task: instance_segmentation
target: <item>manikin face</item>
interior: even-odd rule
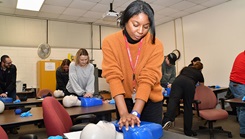
[[[69,95],[71,96],[65,96],[63,99],[63,105],[66,107],[78,106],[81,105],[80,99],[79,101],[77,96]]]
[[[137,15],[132,16],[126,24],[125,27],[129,35],[133,40],[137,41],[139,40],[146,35],[150,28],[150,22],[147,15],[144,13],[140,13]]]
[[[104,121],[100,121],[96,124],[93,124],[91,123],[86,126],[83,130],[81,134],[80,139],[117,139],[117,132],[114,125],[111,123]]]
[[[89,60],[88,56],[84,55],[81,55],[79,58],[79,65],[82,66],[86,66],[88,63],[88,58]]]

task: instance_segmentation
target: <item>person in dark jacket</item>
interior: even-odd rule
[[[194,57],[191,61],[191,63],[187,66],[192,66],[197,62],[201,62],[201,59],[198,57]]]
[[[163,127],[166,131],[170,126],[171,128],[171,124],[175,119],[175,115],[176,109],[179,104],[180,99],[183,99],[184,105],[184,131],[185,135],[190,136],[196,136],[197,134],[193,131],[192,130],[192,122],[193,118],[192,105],[194,98],[196,84],[199,83],[199,85],[204,85],[204,79],[203,75],[201,71],[203,68],[203,64],[200,62],[198,62],[192,66],[188,67],[184,67],[174,81],[172,85],[171,91],[167,107],[167,111],[164,115],[164,118],[162,122]]]
[[[66,91],[66,86],[68,82],[69,78],[69,66],[71,62],[69,59],[65,59],[61,62],[63,63],[57,68],[56,73],[56,90],[62,90],[64,93],[68,91]]]
[[[0,78],[0,97],[8,97],[13,98],[14,101],[16,98],[16,83],[17,69],[16,67],[12,62],[11,58],[7,55],[3,55],[1,58]]]
[[[178,59],[175,53],[172,53],[168,54],[168,55],[164,57],[164,60],[162,66],[162,77],[160,82],[162,87],[167,88],[171,88],[171,86],[176,77],[176,70],[175,63],[177,59],[178,61]]]

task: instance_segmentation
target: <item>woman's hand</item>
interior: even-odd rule
[[[6,98],[7,96],[7,94],[3,93],[1,95],[0,93],[0,97],[2,97]]]
[[[131,126],[132,128],[136,125],[135,124],[138,126],[140,126],[140,119],[136,116],[132,114],[128,113],[122,115],[121,114],[120,119],[118,123],[119,125],[119,129],[121,130],[124,125],[127,131],[129,128],[127,127]]]
[[[93,94],[91,93],[86,92],[83,96],[84,97],[88,97],[92,98],[93,96]]]

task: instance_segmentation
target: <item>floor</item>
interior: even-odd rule
[[[45,128],[38,128],[37,126],[33,125],[24,125],[26,126],[21,126],[19,130],[18,129],[19,134],[9,134],[9,139],[18,139],[19,136],[25,134],[33,133],[37,135],[38,137],[38,139],[43,139],[47,138],[45,130]],[[230,115],[228,119],[221,121],[219,121],[215,122],[214,126],[222,126],[224,130],[228,130],[232,132],[233,138],[231,139],[240,139],[239,132],[239,125],[237,121],[236,120],[236,116]],[[170,128],[168,131],[168,132],[172,132],[180,134],[183,134],[183,114],[181,113],[180,115],[176,117],[175,123],[174,127]],[[197,130],[200,125],[204,125],[205,121],[202,120],[195,115],[194,114],[193,125],[193,130]],[[197,132],[198,136],[197,134],[196,138],[201,139],[209,139],[209,134],[206,132]],[[215,134],[215,139],[228,139],[227,135],[225,134],[217,133],[219,134]]]

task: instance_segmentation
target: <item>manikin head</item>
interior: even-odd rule
[[[1,101],[0,102],[0,113],[2,113],[3,112],[5,108],[5,104]]]
[[[63,99],[63,103],[64,107],[70,107],[77,106],[81,106],[81,102],[78,98],[77,96],[71,95],[69,96],[65,96]]]
[[[91,123],[86,126],[81,133],[80,138],[81,139],[123,139],[123,134],[116,131],[114,124],[109,122],[104,121],[100,121],[96,124]]]
[[[61,90],[55,90],[54,92],[54,96],[57,98],[62,97],[64,96],[64,92]]]

